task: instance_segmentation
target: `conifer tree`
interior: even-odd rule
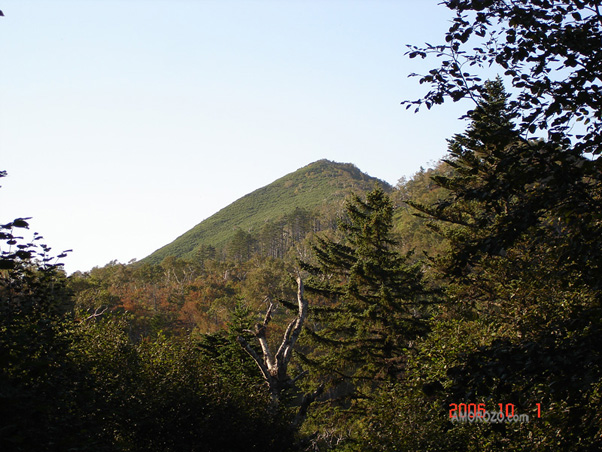
[[[465,133],[457,135],[450,141],[448,162],[454,169],[454,174],[434,177],[435,182],[449,190],[450,196],[433,206],[422,206],[409,202],[435,220],[435,228],[442,232],[446,229],[441,223],[454,224],[453,232],[448,230],[447,234],[453,243],[445,272],[457,276],[467,273],[482,257],[505,256],[509,249],[526,239],[524,246],[533,250],[544,242],[548,244],[547,255],[553,259],[551,263],[570,272],[581,271],[580,280],[597,290],[600,281],[599,246],[600,223],[595,219],[600,208],[600,180],[584,171],[590,162],[572,148],[541,140],[525,140],[513,126],[513,115],[501,79],[484,83],[482,98],[476,108],[466,114],[472,121]]]
[[[482,252],[499,255],[507,244],[492,236],[492,225],[500,225],[500,218],[508,214],[512,205],[520,202],[522,187],[529,181],[525,180],[525,167],[517,166],[537,143],[528,143],[521,139],[512,122],[514,116],[507,106],[508,97],[501,78],[484,83],[480,99],[475,109],[468,112],[466,116],[471,122],[463,134],[456,134],[449,142],[449,156],[444,161],[454,170],[447,174],[435,175],[432,179],[440,186],[448,190],[449,196],[433,205],[422,205],[411,200],[409,204],[436,220],[429,225],[453,242],[450,265],[446,272],[459,273]],[[442,227],[442,223],[454,225],[453,229]]]
[[[442,336],[433,333],[417,347],[422,353],[422,363],[414,387],[422,387],[425,406],[437,396],[443,408],[462,400],[512,403],[518,412],[527,412],[538,406],[539,425],[499,430],[485,425],[480,433],[489,450],[498,450],[508,443],[519,449],[538,438],[542,449],[599,450],[600,420],[587,407],[599,405],[602,370],[599,351],[602,340],[600,273],[600,204],[602,190],[599,179],[586,172],[589,161],[573,148],[542,140],[525,140],[514,130],[508,98],[499,79],[485,83],[482,98],[468,116],[472,121],[466,131],[450,140],[450,155],[447,162],[455,168],[453,173],[433,178],[450,192],[445,199],[429,206],[413,205],[431,218],[433,226],[450,240],[451,252],[435,261],[443,279],[449,308],[440,316],[433,330],[448,331]],[[460,330],[468,326],[481,345],[472,351],[463,350],[454,343]],[[445,438],[462,438],[462,427],[441,426]],[[432,429],[414,435],[432,436]],[[437,350],[441,343],[446,345],[445,351]]]
[[[380,187],[376,187],[363,199],[354,194],[346,203],[347,218],[338,225],[345,239],[338,241],[319,236],[313,248],[316,263],[302,263],[302,267],[310,273],[306,286],[308,290],[329,300],[325,307],[312,307],[313,327],[310,332],[318,347],[310,360],[337,379],[368,380],[395,380],[402,370],[404,357],[410,340],[423,328],[420,317],[421,297],[425,292],[422,271],[419,264],[410,264],[408,255],[400,254],[392,234],[393,220],[393,206],[389,197]]]

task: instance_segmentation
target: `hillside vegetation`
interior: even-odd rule
[[[169,244],[159,249],[142,261],[149,263],[159,263],[168,256],[193,258],[195,250],[200,250],[202,246],[211,246],[215,248],[222,248],[232,240],[238,231],[257,234],[267,222],[276,222],[299,210],[324,218],[333,217],[342,210],[343,201],[351,192],[364,193],[373,188],[376,183],[390,193],[392,187],[384,181],[368,176],[351,163],[337,163],[324,159],[310,164],[271,183],[241,198],[200,223]]]
[[[12,452],[71,450],[100,452],[263,451],[319,452],[464,451],[601,451],[602,439],[602,92],[592,80],[602,80],[600,49],[602,22],[593,1],[484,2],[449,0],[442,3],[457,13],[442,46],[411,47],[410,56],[443,58],[440,66],[421,78],[432,90],[423,98],[406,105],[430,106],[467,97],[475,101],[466,129],[449,138],[446,159],[391,189],[348,165],[320,160],[240,199],[137,265],[111,264],[67,277],[38,235],[28,244],[18,232],[29,225],[23,217],[0,225],[0,429],[0,450]],[[509,95],[500,79],[484,81],[466,72],[487,66],[500,67],[520,95]],[[560,83],[549,79],[558,62],[569,77]],[[570,135],[575,121],[583,121],[583,135]],[[537,129],[548,133],[547,139],[532,138]]]

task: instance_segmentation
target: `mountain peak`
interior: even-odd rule
[[[159,249],[142,261],[159,264],[166,256],[191,257],[198,247],[210,245],[217,248],[225,246],[233,238],[237,231],[256,232],[268,222],[276,222],[299,209],[311,212],[324,211],[342,211],[343,200],[352,192],[365,193],[378,184],[388,191],[393,189],[388,183],[365,174],[353,164],[335,162],[322,158],[278,179],[273,182],[246,195],[224,208],[186,232],[171,243]]]

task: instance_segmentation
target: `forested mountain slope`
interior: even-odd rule
[[[200,223],[169,244],[159,249],[142,261],[149,263],[158,263],[168,256],[192,258],[205,247],[224,248],[239,232],[259,234],[266,224],[276,222],[301,213],[314,224],[308,227],[320,230],[326,226],[318,223],[333,217],[342,209],[344,198],[351,192],[364,193],[373,188],[375,183],[379,184],[385,191],[390,192],[393,188],[383,181],[365,174],[354,165],[349,163],[338,163],[323,159],[310,164],[273,182],[241,198]]]

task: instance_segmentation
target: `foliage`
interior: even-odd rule
[[[10,329],[3,327],[0,337],[2,348],[2,418],[11,420],[3,426],[0,442],[5,450],[83,450],[106,451],[259,450],[269,447],[288,451],[294,443],[294,432],[290,430],[286,416],[274,411],[264,387],[246,375],[252,375],[242,360],[237,368],[234,360],[228,361],[229,371],[223,371],[226,360],[243,356],[231,345],[229,355],[220,349],[218,366],[215,358],[190,338],[176,339],[160,335],[140,341],[130,334],[133,324],[125,318],[103,315],[99,317],[90,316],[72,320],[53,316],[47,311],[38,317],[25,316],[23,312],[14,313]],[[28,292],[29,300],[37,304],[36,295],[41,296],[47,288],[44,284],[41,289]]]
[[[66,358],[68,351],[68,344],[62,336],[62,313],[69,308],[69,299],[65,284],[65,277],[47,245],[40,245],[41,236],[35,234],[33,240],[27,243],[16,232],[28,228],[28,222],[21,218],[0,226],[0,418],[4,419],[0,434],[0,445],[3,450],[31,450],[29,444],[34,438],[38,443],[60,448],[60,444],[70,444],[79,421],[73,406],[72,388],[69,384],[70,364]],[[7,173],[1,171],[0,178]]]
[[[36,244],[40,237],[35,234],[33,243],[25,243],[14,231],[28,227],[27,220],[18,219],[0,226],[0,263],[0,413],[0,448],[4,451],[56,450],[89,451],[187,451],[293,449],[296,440],[287,415],[274,409],[265,390],[247,377],[244,368],[230,364],[232,371],[226,373],[193,338],[176,339],[156,332],[141,339],[130,319],[104,311],[75,308],[64,274],[47,246]],[[136,281],[152,284],[162,275],[175,285],[186,280],[187,266],[167,260],[161,273],[154,267],[131,269],[115,264],[108,267],[104,275],[115,284]],[[95,291],[106,289],[106,280],[76,276],[71,285],[86,294],[85,301],[91,309],[113,299],[94,300]]]
[[[447,0],[442,3],[457,14],[445,37],[446,45],[410,46],[409,57],[435,55],[441,59],[441,65],[422,77],[420,81],[431,85],[432,89],[423,99],[405,102],[409,108],[412,104],[430,106],[443,103],[447,97],[456,101],[463,98],[481,99],[483,87],[479,74],[471,73],[491,66],[499,68],[508,78],[519,95],[509,103],[509,110],[520,115],[520,131],[534,133],[537,129],[547,132],[549,141],[565,145],[573,138],[576,153],[600,155],[602,115],[602,93],[599,88],[602,56],[599,43],[602,38],[602,17],[598,0]],[[572,130],[575,123],[582,123],[576,135]]]
[[[146,263],[133,266],[112,262],[101,268],[95,268],[85,274],[77,273],[69,277],[69,286],[73,292],[77,308],[90,312],[108,310],[119,312],[123,311],[134,314],[131,323],[137,336],[152,336],[159,332],[181,335],[189,332],[202,333],[214,333],[227,326],[232,312],[241,297],[255,313],[259,314],[266,309],[262,302],[268,296],[274,299],[289,299],[294,297],[289,274],[289,266],[286,261],[255,255],[247,261],[207,260],[201,265],[197,262],[168,256],[159,266]],[[276,312],[276,324],[281,325],[281,312]]]
[[[451,235],[453,250],[447,262],[445,271],[457,275],[465,274],[483,257],[504,258],[513,246],[523,246],[522,254],[541,254],[547,265],[554,264],[560,278],[569,282],[578,272],[581,280],[595,290],[599,287],[600,276],[599,257],[600,249],[598,241],[601,223],[599,217],[602,185],[600,179],[591,177],[583,171],[588,161],[570,149],[560,148],[557,144],[540,141],[523,141],[513,127],[501,80],[485,83],[487,94],[470,116],[473,121],[465,134],[456,136],[450,143],[450,158],[448,162],[455,170],[454,175],[434,177],[436,182],[451,192],[450,196],[436,205],[422,210],[439,220],[458,225]]]
[[[221,330],[215,333],[199,335],[198,344],[205,356],[211,360],[212,368],[221,376],[237,387],[241,391],[247,391],[251,388],[259,392],[265,392],[264,381],[255,363],[239,344],[237,337],[242,336],[248,343],[253,344],[253,337],[249,332],[254,322],[252,311],[243,300],[239,299],[231,313],[227,329]]]
[[[513,114],[500,79],[485,83],[477,107],[468,114],[472,121],[466,132],[451,139],[448,163],[455,171],[432,177],[449,195],[431,205],[409,202],[431,220],[432,226],[449,240],[450,250],[435,260],[435,269],[443,279],[449,304],[442,306],[429,335],[417,343],[417,355],[409,362],[408,379],[390,388],[394,396],[391,408],[377,410],[378,415],[392,423],[391,429],[381,422],[368,427],[365,450],[500,450],[552,450],[599,450],[602,421],[596,410],[587,409],[599,403],[602,375],[598,356],[600,329],[599,240],[593,239],[593,231],[599,231],[600,182],[586,171],[587,161],[574,150],[552,142],[524,140],[512,123]],[[485,403],[490,411],[500,404],[513,404],[517,413],[530,415],[530,423],[488,424],[451,423],[447,414],[451,403]],[[377,400],[391,400],[387,394],[376,395]],[[404,413],[397,419],[392,415],[395,411]],[[535,416],[537,406],[542,418]]]
[[[445,252],[449,245],[448,241],[440,234],[435,233],[430,227],[429,219],[419,213],[411,206],[409,202],[420,205],[434,205],[448,194],[447,190],[436,183],[432,178],[436,176],[449,175],[453,172],[453,168],[441,160],[432,168],[426,169],[422,168],[409,179],[401,178],[391,196],[395,206],[393,224],[393,232],[403,239],[400,244],[402,252],[413,252],[412,259],[424,259],[425,255],[434,256]]]
[[[279,414],[273,412],[265,391],[256,384],[252,393],[235,375],[218,372],[214,362],[190,339],[175,340],[162,336],[138,343],[132,342],[127,333],[127,322],[109,318],[96,323],[87,323],[78,328],[74,350],[82,370],[88,373],[93,383],[97,413],[93,413],[95,420],[103,426],[102,434],[115,450],[134,451],[158,450],[165,451],[200,450],[263,450],[267,446],[287,451],[294,438]]]

